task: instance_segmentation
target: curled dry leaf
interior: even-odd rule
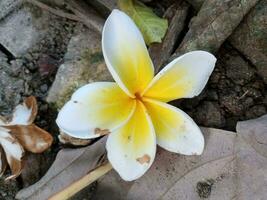
[[[20,175],[23,166],[22,162],[23,162],[24,149],[31,152],[36,153],[40,153],[44,151],[51,146],[53,139],[49,133],[42,129],[32,124],[37,114],[37,102],[34,96],[26,98],[24,102],[15,108],[11,119],[7,120],[3,117],[0,118],[0,133],[1,157],[1,173],[5,172],[7,162],[13,174],[5,179],[10,179],[15,178]]]
[[[209,128],[202,128],[205,138],[206,144],[204,152],[201,156],[184,156],[171,153],[161,149],[157,152],[156,160],[147,174],[134,182],[124,182],[113,170],[99,181],[96,193],[93,200],[114,199],[120,200],[131,199],[144,199],[148,200],[161,199],[167,200],[171,199],[198,200],[204,198],[220,200],[227,199],[240,199],[244,200],[257,199],[265,199],[267,191],[267,181],[266,177],[267,171],[267,151],[266,147],[267,141],[267,115],[258,119],[238,123],[237,128],[237,133]]]
[[[53,139],[51,135],[49,133],[33,124],[29,125],[14,125],[6,126],[5,128],[9,130],[9,131],[13,136],[17,138],[20,143],[25,149],[26,150],[33,153],[40,153],[44,151],[51,146]]]
[[[24,102],[16,107],[13,112],[12,118],[10,122],[8,124],[14,125],[13,124],[27,125],[32,124],[36,117],[38,110],[36,98],[33,96],[29,96],[31,97],[26,98]]]
[[[5,154],[2,155],[0,155],[5,157],[9,166],[11,170],[12,174],[6,178],[6,180],[10,179],[15,178],[20,174],[22,169],[22,165],[21,160],[24,154],[24,150],[22,146],[21,146],[16,138],[9,134],[7,130],[1,127],[0,128],[0,143],[3,150],[3,151],[0,152]],[[4,171],[0,172],[3,173],[4,173]]]
[[[5,153],[1,145],[0,147],[0,175],[1,177],[4,173],[6,169],[8,164],[6,158]]]
[[[87,174],[98,166],[99,162],[104,154],[105,150],[106,136],[92,145],[86,147],[75,149],[70,149],[66,148],[61,150],[58,154],[55,161],[50,168],[46,174],[38,182],[33,185],[18,192],[15,199],[26,200],[45,200],[59,192],[74,182],[78,180]]]

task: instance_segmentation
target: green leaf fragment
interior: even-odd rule
[[[142,3],[138,1],[132,0],[118,0],[118,4],[119,8],[130,16],[136,24],[142,33],[145,41],[147,45],[149,45],[154,42],[158,42],[160,43],[166,32],[168,27],[168,21],[159,17],[153,12],[151,8],[148,7]]]

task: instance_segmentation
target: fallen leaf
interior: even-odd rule
[[[237,129],[238,133],[231,132],[210,128],[202,128],[205,138],[206,145],[202,156],[184,156],[168,152],[162,149],[158,149],[156,159],[149,171],[141,178],[133,182],[124,182],[114,170],[110,172],[98,182],[96,193],[93,198],[94,200],[117,199],[144,199],[148,200],[161,199],[167,199],[198,200],[204,198],[220,200],[227,199],[240,199],[244,200],[257,199],[265,199],[267,192],[267,152],[266,148],[267,140],[267,116],[253,121],[242,122],[238,124]]]
[[[0,148],[0,175],[1,177],[4,173],[7,167],[7,162],[4,150],[3,149],[1,145]]]
[[[216,52],[224,41],[228,38],[241,21],[246,14],[254,7],[259,0],[251,0],[247,1],[233,0],[229,1],[223,0],[205,0],[199,11],[197,16],[192,19],[190,25],[189,30],[184,38],[182,42],[177,49],[173,57],[186,52],[194,50],[205,50],[211,52]]]
[[[118,0],[118,4],[119,8],[130,16],[134,21],[139,28],[143,35],[145,41],[147,45],[149,45],[154,42],[161,42],[167,30],[168,26],[168,21],[159,17],[154,13],[153,13],[152,9],[148,7],[142,3],[138,1],[128,0]]]
[[[234,159],[233,158],[234,141],[236,137],[236,133],[213,129],[203,129],[206,144],[204,153],[200,156],[184,156],[166,151],[160,148],[158,150],[154,163],[147,173],[142,177],[134,182],[125,182],[119,177],[115,171],[111,172],[99,181],[97,190],[94,199],[142,199],[151,200],[163,198],[164,200],[166,196],[173,195],[173,199],[196,199],[199,195],[195,192],[196,184],[200,181],[207,179],[215,178],[221,176],[229,167],[224,165]],[[177,192],[174,197],[173,192]],[[229,179],[225,179],[226,182]]]
[[[256,66],[259,75],[262,77],[267,85],[267,69],[266,65],[267,61],[267,50],[266,52],[267,44],[267,0],[261,0],[249,13],[238,27],[229,38],[230,43],[236,48],[248,59]]]
[[[32,124],[36,117],[38,110],[37,102],[35,96],[31,96],[26,98],[23,103],[15,107],[13,114],[10,121],[0,115],[0,144],[2,148],[0,153],[1,153],[1,173],[3,173],[6,168],[4,159],[5,157],[10,168],[12,173],[6,180],[11,179],[18,177],[21,173],[23,166],[23,158],[25,149],[31,152],[36,153],[40,153],[44,151],[50,147],[54,138],[49,134],[49,133],[33,124]]]
[[[87,174],[93,169],[97,167],[99,161],[105,152],[105,146],[106,138],[104,137],[97,142],[90,146],[82,148],[74,149],[62,149],[58,154],[55,161],[50,168],[46,174],[38,182],[33,185],[18,192],[15,199],[26,200],[46,200],[55,194]]]
[[[252,199],[266,199],[267,189],[267,115],[265,115],[256,119],[240,122],[237,123],[237,132],[239,136],[236,146],[239,148],[237,150],[239,151],[236,157],[236,165],[237,179],[238,181],[237,186],[239,190],[237,192],[239,199],[249,200]]]
[[[11,121],[10,120],[9,124],[18,124],[25,125],[32,124],[36,117],[38,110],[36,98],[33,96],[29,96],[31,97],[27,97],[22,104],[20,104],[14,109]]]
[[[5,153],[5,157],[9,166],[11,170],[12,174],[5,179],[7,180],[15,178],[20,175],[22,168],[22,158],[24,154],[24,150],[23,148],[15,137],[14,137],[7,132],[6,132],[4,128],[0,127],[0,139],[1,137],[0,143],[3,151],[1,151],[1,153]],[[4,171],[0,172],[3,173]]]
[[[264,66],[267,61],[267,52],[266,54],[267,41],[266,37],[267,33],[267,27],[266,23],[267,15],[266,16],[267,8],[267,1],[263,0],[260,0],[255,7],[251,9],[231,35],[228,40],[228,41],[256,66],[258,73],[263,79],[266,84],[267,82],[267,68]],[[198,11],[205,0],[186,0]],[[248,2],[242,1],[243,4],[247,4]]]

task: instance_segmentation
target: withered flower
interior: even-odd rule
[[[0,173],[2,176],[9,164],[12,173],[6,180],[15,178],[20,175],[21,171],[23,167],[22,165],[23,157],[25,150],[34,153],[41,153],[50,147],[54,138],[49,134],[49,133],[33,124],[37,114],[37,103],[35,97],[32,96],[25,99],[25,101],[14,109],[12,117],[8,120],[7,118],[0,116]]]

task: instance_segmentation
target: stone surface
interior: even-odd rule
[[[0,104],[0,114],[6,114],[10,112],[13,108],[13,107],[19,103],[21,99],[21,95],[24,91],[24,82],[21,78],[13,77],[7,72],[7,69],[10,69],[10,65],[8,63],[7,56],[6,58],[4,54],[0,54]]]
[[[41,9],[30,6],[24,5],[21,9],[16,12],[13,12],[0,22],[0,43],[11,53],[16,57],[22,56],[33,46],[42,40],[48,30],[49,22],[49,16],[47,12],[43,12]]]
[[[90,82],[101,81],[108,81],[112,80],[111,76],[106,67],[101,51],[101,40],[100,36],[93,31],[86,28],[83,28],[71,38],[68,48],[67,52],[65,55],[64,60],[65,62],[60,66],[58,71],[54,82],[49,92],[47,99],[48,103],[54,103],[57,108],[62,107],[66,101],[70,98],[73,92],[78,88]]]
[[[21,6],[22,0],[1,0],[0,3],[0,20],[5,17],[5,16],[11,12],[16,8],[19,7],[20,4]]]

